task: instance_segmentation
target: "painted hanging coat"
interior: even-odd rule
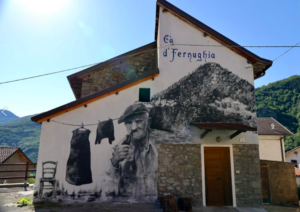
[[[90,134],[91,131],[87,129],[83,128],[80,128],[73,131],[73,136],[71,140],[71,149],[69,158],[67,162],[66,177],[66,181],[71,184],[74,185],[78,186],[80,185],[92,183],[91,160],[90,143],[88,138]]]

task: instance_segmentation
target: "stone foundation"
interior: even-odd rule
[[[249,145],[243,144],[234,144],[233,147],[234,171],[235,175],[236,199],[237,207],[262,207],[262,193],[261,182],[260,165],[259,152],[258,145],[254,144]]]
[[[172,194],[176,197],[188,197],[188,196],[193,198],[193,204],[202,205],[202,198],[201,165],[200,148],[200,144],[160,144],[158,148],[158,196],[168,195]]]
[[[193,198],[193,203],[199,205],[203,205],[202,188],[201,161],[200,144],[160,144],[158,148],[158,196],[168,195],[172,194],[176,197],[189,196]],[[260,171],[260,163],[258,145],[254,144],[249,145],[245,144],[233,144],[233,151],[234,169],[235,177],[236,199],[237,207],[262,207],[262,202],[261,178]]]

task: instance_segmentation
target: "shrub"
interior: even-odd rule
[[[26,206],[31,202],[31,198],[30,197],[27,197],[23,198],[21,200],[17,201],[18,207],[21,207]]]
[[[29,178],[28,181],[29,184],[34,184],[35,182],[35,178]],[[30,173],[30,176],[34,176],[35,175]]]

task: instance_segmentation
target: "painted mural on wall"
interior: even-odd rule
[[[114,134],[114,127],[112,119],[109,119],[109,120],[101,122],[99,122],[99,124],[97,128],[97,134],[95,142],[95,144],[100,144],[103,138],[108,138],[109,143],[112,144],[112,143],[115,139]]]
[[[71,146],[69,158],[66,164],[66,178],[64,182],[82,188],[79,192],[67,191],[63,185],[57,185],[55,191],[45,192],[41,194],[36,193],[36,197],[54,197],[73,200],[92,201],[97,200],[101,201],[118,200],[134,202],[135,201],[154,201],[157,197],[157,144],[162,143],[179,143],[190,142],[190,123],[197,122],[223,122],[242,123],[252,127],[256,126],[255,117],[254,86],[216,63],[205,63],[166,89],[153,95],[149,103],[136,102],[124,109],[118,121],[108,120],[99,123],[96,131],[80,128],[73,130],[73,135],[71,139]],[[95,145],[102,145],[101,140],[107,140],[112,153],[107,164],[106,171],[93,190],[85,190],[83,186],[92,183],[91,157],[89,137],[90,133],[96,133]],[[126,127],[126,134],[121,138],[115,141],[114,130],[114,125]],[[63,161],[58,164],[63,166]]]
[[[91,131],[87,129],[82,126],[82,127],[73,131],[73,136],[71,140],[71,144],[70,153],[67,163],[66,172],[66,181],[71,184],[73,185],[80,186],[78,185],[88,184],[93,182],[92,178],[91,163],[91,157],[89,137]]]
[[[152,126],[156,128],[172,132],[178,131],[183,126],[187,126],[191,123],[196,122],[213,122],[236,123],[242,123],[252,127],[256,127],[256,119],[254,95],[254,86],[247,81],[234,74],[228,70],[222,67],[217,63],[207,63],[201,65],[194,71],[159,93],[153,95],[151,99],[152,108],[149,115],[153,118]]]

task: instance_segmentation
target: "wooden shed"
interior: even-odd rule
[[[12,164],[27,163],[32,163],[32,162],[25,154],[21,149],[20,147],[0,147],[0,167],[0,171],[11,170],[25,170],[26,166],[24,165],[9,165],[1,166],[3,164]],[[25,177],[25,172],[0,172],[0,177]],[[22,179],[0,179],[0,183],[2,183],[6,180],[6,183],[23,183],[25,179],[26,178]],[[29,172],[28,175],[29,177]]]

